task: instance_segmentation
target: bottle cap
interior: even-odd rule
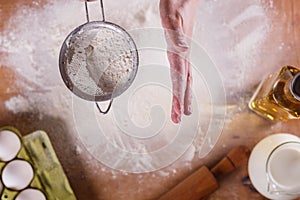
[[[292,93],[296,99],[300,101],[300,71],[297,75],[296,73],[296,76],[293,78],[291,86],[293,87],[291,89]]]

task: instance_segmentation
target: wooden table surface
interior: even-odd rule
[[[60,146],[58,141],[62,140],[66,141],[66,145],[72,147],[72,141],[68,141],[65,137],[63,133],[67,131],[64,126],[64,122],[52,117],[40,119],[37,113],[29,113],[15,114],[7,110],[4,105],[4,102],[11,97],[16,95],[22,93],[22,89],[15,84],[15,80],[22,78],[19,74],[17,74],[8,66],[1,66],[1,58],[0,59],[0,126],[8,125],[12,125],[20,129],[22,133],[26,134],[38,129],[42,129],[49,133],[50,137],[65,170],[68,176],[77,198],[82,200],[91,199],[155,199],[204,163],[208,166],[212,166],[233,147],[243,144],[251,148],[259,141],[266,136],[278,132],[289,132],[300,136],[300,121],[296,120],[284,123],[273,123],[263,119],[248,110],[244,112],[236,114],[226,125],[220,139],[214,149],[206,158],[199,160],[193,162],[190,169],[178,170],[176,174],[171,177],[165,178],[152,178],[153,173],[140,175],[136,174],[118,174],[117,178],[108,173],[104,172],[91,173],[91,170],[98,166],[90,165],[85,165],[81,158],[74,156],[74,152],[64,147]],[[273,25],[270,37],[265,45],[270,49],[272,43],[278,36],[283,37],[285,43],[292,48],[283,50],[280,55],[271,55],[266,52],[261,56],[270,59],[265,64],[284,65],[288,64],[300,66],[300,0],[273,0],[274,9],[268,12]],[[222,199],[265,199],[254,190],[247,178],[247,167],[243,166],[238,170],[220,180],[220,188],[209,197],[210,200]],[[17,0],[3,1],[0,2],[0,30],[2,30],[9,18],[13,16],[16,11],[16,4],[25,4],[33,6],[38,6],[29,0]],[[5,57],[7,52],[0,52],[1,57]],[[6,91],[6,87],[10,87],[10,92]],[[269,0],[263,1],[268,4]],[[44,1],[40,0],[41,5]]]

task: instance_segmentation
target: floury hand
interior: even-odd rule
[[[174,123],[179,123],[181,120],[181,116],[183,112],[186,115],[190,115],[192,111],[191,110],[192,93],[191,89],[192,81],[192,77],[190,63],[188,60],[189,54],[189,48],[190,42],[189,40],[192,36],[196,11],[198,7],[198,0],[160,0],[160,13],[162,21],[162,24],[165,30],[165,35],[167,43],[168,53],[167,51],[168,59],[170,64],[173,93],[172,107],[171,118]]]

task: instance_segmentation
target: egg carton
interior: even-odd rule
[[[0,147],[1,150],[7,153],[9,149],[15,151],[19,144],[20,147],[16,155],[11,155],[12,159],[4,159],[0,154],[0,194],[1,200],[31,200],[35,199],[40,200],[75,200],[76,198],[71,188],[68,180],[58,159],[47,135],[44,131],[36,131],[23,137],[18,130],[12,127],[4,127],[0,129],[2,142],[5,140],[5,144]],[[19,139],[20,143],[16,145],[9,145],[10,139],[4,140],[6,135],[12,135],[13,132]],[[18,170],[18,164],[23,167]],[[8,148],[4,150],[4,146]],[[29,177],[31,172],[31,178]]]

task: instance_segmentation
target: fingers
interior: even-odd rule
[[[191,107],[192,103],[192,75],[191,66],[188,60],[184,57],[176,53],[168,52],[168,58],[170,62],[170,67],[171,73],[173,98],[172,99],[172,110],[171,115],[172,121],[175,123],[179,123],[181,120],[181,116],[183,112],[185,115],[189,115],[193,112]]]
[[[171,118],[173,122],[177,124],[177,123],[181,122],[181,113],[182,113],[181,109],[181,105],[179,101],[180,101],[177,96],[173,95],[172,102]]]
[[[187,80],[185,92],[184,99],[184,114],[186,115],[190,115],[192,112],[191,103],[192,105],[192,77],[191,66],[189,62],[190,61],[186,61],[187,71],[188,69],[187,74]]]
[[[196,18],[196,13],[198,5],[199,0],[184,0],[186,1],[182,1],[181,7],[178,9],[178,13],[181,15],[184,20],[182,25],[184,33],[186,34],[188,38],[192,38],[193,31],[195,18]],[[184,114],[189,116],[192,112],[192,107],[191,109],[192,101],[192,71],[190,62],[187,59],[185,65],[187,69],[187,81],[185,90],[184,103]],[[189,52],[187,52],[186,57],[190,56],[189,55]],[[188,39],[188,43],[190,44],[190,42]]]
[[[187,72],[185,67],[181,67],[185,65],[185,58],[176,53],[168,51],[167,53],[170,64],[170,69],[172,84],[172,94],[173,92],[172,105],[171,118],[174,123],[178,123],[181,121],[181,117],[184,107],[183,109],[184,102],[185,92],[187,80]]]

